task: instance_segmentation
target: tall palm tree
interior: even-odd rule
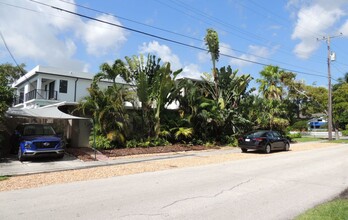
[[[212,72],[213,70],[215,93],[214,97],[216,101],[219,99],[219,91],[218,86],[219,82],[218,75],[216,67],[216,62],[218,62],[220,53],[219,48],[219,40],[218,35],[216,31],[212,29],[207,29],[207,32],[204,40],[210,54],[213,67]]]

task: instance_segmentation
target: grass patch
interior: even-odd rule
[[[309,137],[303,137],[299,138],[293,138],[292,141],[299,142],[308,142],[315,141],[319,141],[323,140],[321,138]]]
[[[10,177],[6,176],[0,176],[0,181],[3,181],[8,179]]]
[[[324,220],[331,219],[340,220],[344,220],[348,219],[348,199],[339,199],[329,202],[325,203],[315,207],[314,208],[307,211],[294,219],[298,220]]]
[[[327,142],[332,143],[343,143],[344,145],[344,143],[348,144],[348,140],[346,139],[341,139],[337,140],[332,140]]]

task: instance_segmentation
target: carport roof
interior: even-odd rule
[[[40,118],[53,119],[89,119],[87,118],[74,116],[69,114],[67,114],[59,110],[57,106],[52,106],[48,107],[45,107],[32,109],[18,108],[9,108],[7,112],[6,113],[7,116],[18,117]]]

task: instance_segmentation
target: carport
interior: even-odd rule
[[[56,130],[58,128],[59,133],[64,133],[64,136],[68,141],[71,146],[78,147],[89,147],[89,136],[92,125],[89,119],[90,118],[80,117],[68,114],[60,110],[59,107],[65,106],[67,104],[64,102],[56,104],[37,108],[30,109],[22,108],[9,108],[6,114],[8,118],[7,124],[10,129],[14,130],[16,125],[23,122],[23,120],[31,122],[48,123],[52,123]]]

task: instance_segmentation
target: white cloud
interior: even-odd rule
[[[266,47],[254,45],[249,45],[247,53],[241,55],[236,57],[240,58],[242,60],[231,58],[230,60],[230,64],[232,65],[236,65],[237,67],[241,67],[249,65],[253,65],[252,64],[251,62],[246,62],[249,61],[256,62],[260,61],[261,58],[267,58],[278,48],[276,47],[275,47],[271,50]],[[243,61],[243,60],[247,60],[247,61]]]
[[[32,9],[36,11],[45,11],[45,13],[39,13],[3,5],[0,9],[0,28],[9,48],[15,57],[20,60],[30,60],[39,64],[42,64],[55,66],[64,65],[61,67],[75,67],[72,69],[82,69],[82,62],[73,59],[72,57],[76,51],[76,46],[72,39],[66,38],[63,39],[58,36],[61,28],[71,28],[71,24],[76,23],[76,19],[70,21],[71,17],[63,18],[61,14],[56,10],[44,8],[42,6],[29,2],[21,1],[16,3],[18,6]],[[15,20],[13,17],[14,13],[16,16]],[[8,1],[10,5],[13,1]],[[74,10],[70,6],[70,10]],[[52,3],[51,0],[48,4]]]
[[[348,19],[342,26],[340,29],[340,33],[344,34],[343,35],[343,36],[348,37]]]
[[[200,63],[204,63],[209,61],[211,58],[209,53],[204,51],[202,51],[198,53],[198,60]]]
[[[88,65],[82,61],[75,58],[79,50],[84,50],[78,48],[81,44],[81,39],[86,46],[88,53],[95,56],[103,55],[107,52],[116,50],[124,44],[126,40],[124,30],[120,30],[109,26],[106,28],[99,23],[91,22],[84,22],[79,18],[70,14],[28,1],[21,1],[3,0],[3,2],[19,7],[12,7],[8,5],[1,5],[0,10],[0,28],[8,46],[13,54],[19,62],[27,63],[31,62],[35,64],[46,65],[71,69],[80,71],[85,69]],[[46,1],[40,0],[46,4],[53,5],[70,11],[77,12],[76,6],[60,1],[56,1],[50,0]],[[106,16],[97,17],[120,25],[115,19]],[[0,54],[4,54],[5,47],[0,43]],[[73,4],[74,0],[68,0]],[[20,8],[25,8],[31,10],[25,10]]]
[[[161,58],[161,61],[165,62],[169,62],[171,64],[171,68],[172,70],[176,70],[182,68],[182,65],[178,56],[172,53],[171,49],[166,45],[162,45],[160,44],[156,41],[154,41],[147,43],[143,43],[142,46],[139,47],[139,53],[144,54],[153,54],[155,55],[159,58]]]
[[[198,65],[196,64],[189,64],[183,68],[183,71],[179,74],[178,78],[186,78],[197,79],[201,79],[202,72],[200,70]]]
[[[318,49],[319,45],[316,40],[316,38],[327,34],[334,26],[345,14],[341,7],[343,4],[347,4],[346,0],[329,1],[319,0],[314,0],[310,5],[306,2],[301,1],[297,0],[292,0],[288,2],[288,6],[292,6],[296,5],[299,9],[296,13],[297,18],[294,30],[292,35],[292,39],[298,39],[301,41],[295,46],[294,52],[297,56],[304,59],[309,58],[312,53],[317,49]]]
[[[96,21],[88,21],[81,29],[80,37],[83,39],[86,44],[87,48],[87,52],[92,55],[101,56],[99,55],[104,55],[111,51],[116,51],[127,41],[126,34],[125,30],[117,27],[112,27],[108,24],[100,23]],[[112,23],[118,25],[122,25],[115,18],[109,15],[103,15],[96,18],[96,19]]]

